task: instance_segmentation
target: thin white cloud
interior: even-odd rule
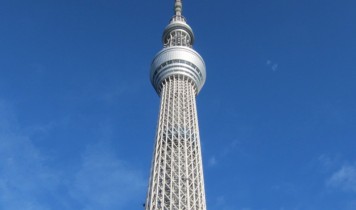
[[[146,180],[141,176],[139,172],[129,167],[128,164],[115,157],[114,153],[107,145],[99,144],[88,147],[82,158],[83,160],[81,167],[74,177],[73,187],[69,192],[74,199],[79,201],[85,210],[110,209],[121,209],[131,201],[136,199],[138,205],[142,204],[140,199],[139,201],[139,196],[145,193],[146,185]]]
[[[97,145],[87,147],[79,161],[75,161],[72,166],[64,166],[60,164],[51,164],[54,158],[46,156],[44,152],[34,144],[33,132],[43,132],[47,134],[56,129],[55,126],[49,126],[47,130],[45,125],[38,130],[38,126],[29,126],[34,128],[32,132],[30,128],[24,128],[17,122],[15,113],[9,105],[0,100],[0,209],[9,210],[17,210],[21,209],[30,210],[45,210],[100,209],[110,210],[113,209],[122,209],[128,204],[132,204],[136,201],[139,208],[146,192],[146,179],[144,179],[140,172],[130,167],[128,163],[115,156],[115,152],[111,148],[109,143],[104,144],[99,142]]]
[[[300,190],[297,185],[293,184],[295,183],[285,182],[281,182],[271,187],[272,190],[281,193],[291,195],[297,195],[300,191]]]
[[[327,181],[327,185],[334,188],[340,189],[346,191],[355,192],[356,194],[356,164],[352,165],[343,165],[341,168],[331,175],[331,176]]]
[[[236,203],[236,200],[232,201],[233,200],[228,200],[227,196],[223,195],[220,195],[215,198],[213,203],[212,204],[211,209],[228,210],[253,210],[252,208],[248,207],[237,207],[233,204]]]
[[[266,62],[266,65],[268,68],[269,66],[272,71],[277,71],[279,66],[279,64],[275,62],[273,62],[273,61],[268,59]]]
[[[40,201],[40,198],[52,190],[58,182],[58,180],[44,163],[44,157],[36,147],[32,143],[29,137],[22,133],[18,125],[10,107],[2,101],[0,103],[0,114],[1,118],[0,127],[0,193],[0,209],[12,210],[25,209],[30,209],[43,210],[50,209],[46,203]]]
[[[230,154],[232,152],[239,146],[241,145],[241,142],[235,139],[235,140],[232,141],[228,144],[227,145],[224,149],[221,154],[221,156],[226,156]]]
[[[276,63],[272,65],[271,68],[273,71],[277,71],[279,65],[277,64],[279,63]]]
[[[120,82],[116,84],[116,85],[105,92],[99,92],[101,93],[97,95],[98,100],[102,100],[107,103],[111,103],[122,100],[122,97],[126,95],[135,93],[139,91],[142,87],[142,83],[141,83],[137,81],[120,81]]]
[[[219,160],[226,158],[229,154],[235,150],[240,144],[241,143],[237,140],[234,140],[231,142],[225,147],[216,155],[214,155],[208,159],[208,166],[212,167],[217,165],[219,162]]]
[[[216,158],[217,157],[213,156],[209,159],[208,164],[209,162],[209,166],[214,166],[218,163]]]
[[[226,203],[226,201],[225,196],[221,196],[223,195],[219,196],[216,198],[216,204],[220,206],[223,205],[227,204]]]
[[[335,162],[332,158],[325,154],[323,154],[318,157],[318,162],[324,167],[328,169],[332,167],[335,163]]]

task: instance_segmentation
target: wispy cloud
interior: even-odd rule
[[[138,208],[145,193],[146,181],[139,171],[131,167],[130,164],[117,157],[108,140],[103,141],[99,139],[97,144],[84,147],[81,158],[74,160],[71,166],[64,166],[60,163],[53,164],[53,157],[47,157],[45,152],[35,144],[32,136],[33,132],[45,132],[47,137],[48,132],[56,129],[55,126],[44,126],[39,129],[35,125],[32,133],[28,128],[24,128],[17,122],[15,113],[8,104],[0,100],[0,209],[13,210],[25,209],[28,210],[56,210],[83,209],[87,210],[94,209],[103,209],[107,210],[116,209],[123,209],[128,204],[132,204],[136,199]]]
[[[233,140],[226,146],[216,155],[211,156],[208,161],[208,165],[212,167],[218,165],[219,161],[227,156],[237,148],[241,143],[237,140]]]
[[[328,169],[329,169],[333,166],[335,165],[335,160],[333,159],[329,156],[325,154],[320,155],[317,159],[319,164],[320,163],[323,167],[324,167]]]
[[[218,196],[216,199],[216,204],[217,206],[221,206],[226,204],[226,201],[225,196]]]
[[[276,192],[288,195],[296,195],[301,191],[298,187],[298,186],[293,183],[289,182],[281,182],[277,184],[272,186],[271,189]]]
[[[34,146],[29,137],[23,134],[17,123],[11,108],[5,102],[0,102],[1,129],[0,134],[0,209],[12,210],[23,209],[37,209],[35,210],[49,209],[49,206],[43,202],[41,202],[41,198],[51,191],[58,184],[58,179],[46,165],[44,160],[45,158],[35,146]]]
[[[212,207],[213,209],[228,210],[253,210],[250,208],[245,207],[243,208],[236,208],[236,206],[231,205],[232,202],[227,200],[227,197],[223,195],[219,195],[221,196],[216,197]]]
[[[84,209],[88,210],[95,209],[121,209],[132,200],[137,199],[137,205],[140,205],[140,200],[138,200],[138,196],[145,192],[146,182],[139,172],[129,167],[129,165],[115,156],[113,151],[107,145],[98,143],[100,144],[89,146],[83,155],[81,168],[77,172],[74,177],[73,187],[70,191],[70,193],[74,198],[80,202]]]
[[[343,165],[340,169],[333,173],[329,179],[327,181],[327,185],[334,188],[340,189],[346,191],[356,192],[356,164],[352,165]]]
[[[208,166],[214,166],[218,163],[215,156],[212,156],[209,160],[208,164],[210,165]]]
[[[105,102],[110,104],[111,103],[116,102],[122,100],[122,97],[125,96],[138,92],[144,86],[139,81],[133,80],[135,81],[121,81],[114,86],[110,87],[110,89],[105,92],[99,92],[101,93],[97,96],[99,100],[103,100]]]
[[[268,68],[269,66],[272,71],[277,71],[278,70],[279,64],[270,60],[268,60],[266,61],[266,65]]]
[[[222,156],[226,156],[228,155],[236,149],[236,146],[237,148],[240,144],[241,146],[241,142],[235,139],[235,140],[232,141],[228,144],[227,145],[224,149],[221,154]]]

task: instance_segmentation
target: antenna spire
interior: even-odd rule
[[[175,9],[175,15],[177,16],[181,16],[182,12],[182,0],[175,0],[174,11]]]

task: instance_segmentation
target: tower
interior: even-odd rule
[[[206,206],[201,151],[196,105],[196,96],[204,85],[206,77],[205,64],[202,58],[192,47],[194,40],[194,35],[190,26],[186,23],[185,19],[182,15],[182,0],[175,0],[174,11],[175,12],[168,25],[164,30],[162,40],[164,46],[162,50],[157,53],[151,64],[150,80],[156,91],[160,97],[160,109],[158,125],[156,135],[155,146],[145,210],[206,210]]]

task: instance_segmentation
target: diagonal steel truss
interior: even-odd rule
[[[150,181],[147,199],[145,207],[146,210],[206,210],[205,193],[204,187],[200,141],[195,96],[197,91],[194,83],[190,78],[183,75],[175,75],[167,78],[162,82],[161,91],[161,104],[153,160],[152,164]]]

